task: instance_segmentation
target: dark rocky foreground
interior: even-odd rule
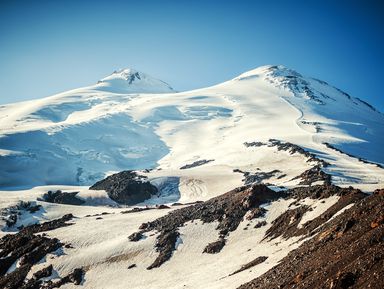
[[[161,266],[171,258],[180,237],[179,228],[190,222],[199,220],[205,223],[217,222],[217,240],[206,245],[201,253],[208,254],[222,254],[221,250],[226,246],[229,234],[237,229],[240,223],[262,217],[269,211],[261,205],[282,198],[293,200],[287,210],[269,224],[263,219],[255,224],[254,229],[269,225],[262,242],[277,242],[279,237],[285,239],[297,237],[303,242],[298,248],[291,252],[273,268],[257,278],[241,286],[240,288],[341,288],[384,288],[384,195],[384,190],[378,190],[371,196],[351,187],[343,188],[331,185],[322,185],[296,188],[280,192],[276,192],[261,184],[250,184],[233,190],[204,202],[195,203],[172,211],[160,218],[141,224],[137,231],[129,236],[127,242],[140,242],[149,233],[158,232],[155,247],[159,255],[147,269],[151,270]],[[82,284],[85,271],[80,267],[67,275],[50,280],[55,274],[55,269],[50,265],[43,268],[27,278],[28,274],[38,262],[49,254],[57,254],[57,250],[63,247],[69,248],[70,244],[64,244],[57,239],[48,237],[44,232],[66,226],[70,226],[73,217],[70,213],[59,219],[22,228],[15,234],[9,234],[0,239],[0,288],[16,289],[57,288],[67,283]],[[338,200],[320,215],[299,226],[303,217],[311,208],[300,201],[307,198],[316,199],[318,203],[331,196],[339,196]],[[268,256],[260,252],[260,256],[234,269],[222,278],[234,278],[243,271],[248,271],[268,261]],[[164,205],[152,208],[134,208],[120,212],[124,214],[137,213],[153,209],[171,209]],[[22,204],[21,208],[37,212],[40,208],[32,204]],[[140,263],[127,264],[127,270],[136,270]],[[105,212],[87,217],[99,217],[109,214]],[[244,229],[251,229],[249,222]]]
[[[13,206],[11,206],[0,211],[0,218],[5,221],[6,227],[5,229],[9,229],[15,227],[18,221],[20,215],[27,212],[31,214],[35,213],[41,209],[40,205],[36,204],[36,202],[24,201],[20,201],[20,202]]]
[[[131,241],[140,241],[145,233],[156,230],[159,234],[155,247],[159,254],[157,258],[147,269],[152,269],[158,267],[171,258],[179,236],[178,228],[182,226],[189,221],[200,220],[204,222],[218,221],[218,240],[207,245],[202,253],[218,254],[226,243],[226,238],[230,232],[236,230],[241,221],[263,216],[267,211],[259,205],[280,198],[294,199],[288,210],[275,219],[266,233],[262,242],[269,241],[279,237],[286,239],[299,236],[301,240],[307,239],[299,248],[293,251],[276,266],[263,275],[241,286],[240,288],[372,288],[384,288],[384,282],[382,278],[384,271],[384,190],[377,191],[371,196],[351,187],[343,188],[331,185],[321,185],[309,187],[299,187],[283,192],[274,192],[264,185],[259,184],[241,187],[207,201],[173,211],[164,216],[153,221],[141,224],[139,231],[130,236]],[[303,204],[300,201],[306,198],[316,199],[320,201],[331,196],[339,196],[338,201],[317,217],[299,226],[300,221],[306,212],[312,208]],[[258,265],[267,260],[268,256],[260,256],[239,268],[229,275],[234,275]],[[260,227],[267,224],[259,222],[255,227]],[[353,206],[343,211],[349,204]]]
[[[292,228],[297,226],[288,225],[282,220],[292,218],[292,214],[275,221],[274,229],[270,230],[266,237],[271,238],[281,235],[287,238],[292,235],[305,234],[313,236],[310,240],[304,243],[297,249],[291,252],[276,266],[261,276],[239,287],[243,289],[256,288],[328,288],[332,289],[357,288],[375,288],[380,289],[384,288],[384,190],[377,190],[373,195],[367,196],[357,190],[349,189],[339,190],[341,198],[337,205],[341,208],[342,204],[355,203],[355,205],[333,219],[328,218],[334,213],[331,208],[321,216],[313,220],[302,233]],[[293,216],[300,216],[301,212],[295,212]],[[320,197],[323,192],[316,192]],[[313,222],[318,224],[313,227]]]
[[[264,239],[274,239],[281,236],[286,239],[297,236],[303,236],[303,238],[316,234],[323,224],[329,221],[334,215],[347,206],[356,203],[367,196],[359,190],[351,188],[341,188],[334,186],[313,186],[315,187],[301,188],[297,188],[290,190],[290,196],[297,200],[289,206],[292,208],[283,213],[272,222],[272,226],[267,231]],[[338,196],[340,197],[338,201],[319,216],[316,218],[307,222],[301,227],[299,229],[298,225],[304,215],[311,208],[305,205],[300,205],[299,201],[305,198],[320,199],[327,198],[331,196]],[[345,224],[346,228],[349,224]]]
[[[133,234],[128,238],[134,241],[139,241],[143,233],[156,230],[161,234],[157,237],[156,249],[159,253],[159,255],[152,265],[147,268],[150,269],[161,266],[165,262],[170,259],[174,250],[177,239],[179,235],[178,228],[182,226],[187,222],[195,220],[200,220],[206,223],[217,221],[219,222],[217,228],[219,237],[217,241],[207,245],[203,252],[206,253],[218,253],[225,245],[225,239],[229,233],[236,229],[247,213],[255,217],[263,213],[259,208],[260,205],[277,199],[285,195],[282,192],[277,193],[264,185],[250,185],[241,187],[214,198],[207,201],[173,211],[165,216],[148,223],[144,223],[139,227],[140,231]]]
[[[138,175],[135,171],[123,171],[112,175],[96,183],[89,188],[95,190],[105,190],[110,198],[120,204],[130,205],[134,205],[142,202],[148,199],[157,194],[158,189],[147,181],[145,176]]]
[[[37,224],[23,228],[17,234],[9,234],[0,239],[0,288],[15,289],[32,289],[43,288],[48,289],[53,288],[57,288],[66,283],[73,283],[77,285],[81,283],[84,273],[81,268],[76,269],[70,274],[55,281],[43,281],[42,278],[51,276],[53,270],[52,266],[48,266],[33,274],[33,278],[27,279],[27,275],[34,265],[36,264],[48,254],[56,251],[65,245],[55,238],[49,238],[45,233],[36,235],[38,233],[56,229],[65,226],[71,225],[71,223],[66,223],[74,217],[70,214],[62,216],[62,218],[40,224]],[[13,271],[9,272],[8,271],[18,260],[18,265]]]

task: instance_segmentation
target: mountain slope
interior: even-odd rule
[[[8,208],[19,212],[15,226],[40,223],[13,234],[0,233],[1,265],[0,288],[18,289],[21,284],[39,280],[32,275],[52,265],[53,271],[39,281],[47,286],[27,287],[22,288],[51,288],[50,282],[74,282],[78,279],[64,277],[80,270],[81,288],[143,288],[236,288],[244,284],[243,288],[273,288],[279,287],[321,288],[325,282],[331,288],[365,288],[369,283],[375,288],[382,288],[383,281],[379,274],[382,270],[383,256],[382,252],[384,225],[382,213],[383,201],[383,191],[379,191],[369,197],[358,190],[351,188],[342,189],[334,186],[314,186],[275,193],[263,184],[241,187],[206,202],[166,207],[121,208],[55,204],[34,200],[48,187],[22,192],[2,192],[0,207],[3,211],[6,203],[10,204],[20,197],[25,201],[32,201],[31,205],[19,204]],[[33,235],[37,242],[23,243],[23,235],[29,231],[46,233]],[[52,243],[56,247],[40,246],[39,239]],[[28,210],[39,206],[31,219]],[[70,283],[64,288],[80,288]],[[32,253],[38,251],[42,260]],[[4,231],[14,228],[4,225]],[[361,286],[350,287],[355,283]]]
[[[239,288],[277,287],[320,288],[325,284],[330,288],[383,288],[382,274],[384,233],[383,190],[372,192],[384,184],[383,156],[380,149],[383,144],[383,115],[367,104],[321,81],[309,78],[282,66],[264,66],[212,87],[177,93],[162,82],[132,70],[118,71],[91,86],[70,91],[42,99],[0,107],[0,288],[18,289],[47,288],[128,288]],[[362,188],[367,194],[350,186]]]
[[[324,82],[305,77],[296,72],[282,66],[265,66],[245,73],[229,81],[210,87],[176,94],[169,86],[142,73],[131,70],[123,70],[106,77],[96,85],[71,91],[43,99],[2,106],[0,128],[0,163],[3,168],[0,175],[0,186],[6,188],[49,184],[80,185],[89,185],[109,173],[129,169],[162,169],[149,172],[150,178],[180,177],[179,190],[186,200],[196,196],[206,198],[241,185],[244,173],[254,174],[260,172],[268,173],[278,168],[279,172],[269,178],[268,182],[289,187],[300,182],[291,180],[315,165],[299,154],[290,154],[267,145],[246,147],[244,143],[260,142],[267,143],[270,138],[298,145],[330,164],[322,170],[332,175],[332,181],[340,185],[361,184],[368,188],[384,182],[383,170],[375,165],[362,162],[359,158],[382,164],[384,160],[379,148],[383,146],[384,118],[382,114],[363,102],[346,94]],[[210,159],[208,164],[180,171],[183,166]],[[225,185],[220,180],[223,176],[227,181]],[[20,173],[26,177],[20,180]]]

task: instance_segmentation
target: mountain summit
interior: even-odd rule
[[[212,87],[176,93],[168,85],[145,74],[129,69],[117,71],[92,86],[81,88],[38,100],[0,106],[0,226],[3,236],[0,240],[0,288],[56,288],[65,284],[66,288],[158,288],[303,288],[383,288],[384,188],[384,156],[384,116],[370,105],[322,81],[305,76],[283,66],[264,66]]]
[[[272,163],[279,163],[279,173],[271,174],[268,182],[283,186],[292,186],[300,182],[299,175],[312,167],[301,158],[292,158],[273,151],[275,140],[300,146],[328,164],[320,170],[329,175],[334,184],[368,186],[384,182],[383,170],[379,167],[384,161],[381,149],[384,143],[384,116],[366,103],[322,81],[305,76],[281,65],[259,67],[230,80],[214,86],[197,90],[177,93],[167,84],[144,73],[131,69],[120,70],[100,80],[98,84],[63,93],[43,99],[2,106],[0,126],[1,133],[0,142],[1,159],[0,187],[29,186],[48,184],[89,185],[109,173],[129,169],[162,169],[152,176],[191,178],[189,170],[179,169],[205,163],[193,169],[193,178],[200,181],[180,184],[180,189],[186,192],[185,197],[196,189],[199,195],[212,196],[223,190],[217,183],[223,177],[231,181],[226,182],[228,190],[242,184],[242,175],[234,171],[240,170],[252,174],[259,170],[270,172],[277,168]],[[262,144],[259,148],[244,145],[256,142]]]
[[[97,85],[98,89],[112,92],[121,93],[164,93],[175,92],[171,86],[164,82],[160,80],[154,78],[146,74],[130,68],[115,71],[110,75],[98,81]]]

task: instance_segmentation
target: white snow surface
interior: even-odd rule
[[[145,222],[151,221],[179,207],[163,210],[156,209],[135,213],[121,214],[126,208],[99,206],[75,206],[37,202],[43,208],[29,221],[21,215],[21,221],[17,225],[48,221],[72,212],[77,217],[70,221],[73,225],[46,232],[49,237],[56,237],[62,242],[71,244],[74,248],[64,248],[57,252],[49,254],[33,267],[28,276],[50,264],[54,266],[54,274],[49,279],[67,275],[76,268],[83,267],[86,273],[81,288],[100,288],[104,289],[135,288],[235,288],[263,274],[276,265],[290,252],[307,240],[300,237],[285,239],[280,237],[272,240],[264,238],[266,231],[271,227],[272,221],[288,210],[295,199],[281,199],[262,206],[267,210],[266,216],[250,220],[243,220],[235,231],[230,233],[225,246],[219,254],[203,254],[204,247],[209,243],[217,240],[218,236],[217,223],[203,223],[199,220],[189,222],[179,228],[180,236],[172,258],[159,267],[151,270],[146,269],[158,255],[154,246],[158,232],[145,232],[145,238],[137,242],[129,242],[127,236],[138,231],[138,227]],[[56,189],[59,187],[50,186],[15,192],[1,191],[0,210],[16,203],[18,199],[35,200],[43,191]],[[324,211],[338,199],[331,197],[323,200],[305,200],[302,202],[321,209],[310,217],[306,217],[307,222]],[[230,276],[235,271],[260,256],[269,257],[266,261],[251,268]],[[253,228],[259,221],[265,221],[266,225],[259,228]],[[101,218],[84,216],[97,214],[108,212]],[[87,188],[80,188],[80,195],[87,195]],[[63,288],[79,288],[70,283],[63,286]],[[137,264],[133,269],[126,269],[133,264]],[[60,189],[70,190],[75,188],[65,187]],[[0,238],[8,232],[0,232]],[[322,201],[328,205],[322,205]]]
[[[245,73],[233,79],[211,87],[185,92],[176,92],[166,84],[147,75],[131,69],[117,71],[95,85],[77,89],[42,99],[0,106],[0,211],[15,205],[21,200],[37,202],[43,208],[34,214],[22,212],[15,227],[55,219],[69,213],[74,214],[73,225],[47,232],[48,236],[55,237],[73,246],[55,254],[50,254],[31,270],[30,275],[49,264],[54,264],[54,276],[64,276],[81,266],[86,272],[81,288],[233,288],[259,276],[273,267],[292,250],[304,242],[300,237],[285,239],[263,240],[271,222],[291,207],[292,199],[282,199],[263,206],[267,211],[266,216],[249,221],[244,219],[235,231],[231,232],[222,251],[217,254],[202,254],[205,245],[218,239],[217,223],[203,224],[198,220],[181,227],[176,249],[171,258],[160,267],[150,270],[146,269],[158,255],[155,248],[157,233],[149,232],[140,242],[129,242],[127,237],[138,229],[141,224],[165,215],[176,208],[121,214],[122,208],[112,201],[104,191],[89,190],[88,186],[107,175],[123,170],[138,170],[162,191],[162,196],[148,200],[141,205],[206,200],[242,185],[244,177],[240,171],[254,173],[280,171],[264,181],[274,185],[274,189],[297,186],[301,179],[293,179],[316,164],[298,153],[292,154],[267,145],[246,147],[245,142],[265,142],[274,139],[299,145],[330,164],[325,170],[332,175],[332,181],[339,186],[353,186],[369,191],[384,186],[384,170],[374,164],[362,162],[359,158],[383,165],[384,116],[366,104],[321,81],[309,78],[282,66],[265,66]],[[46,191],[59,189],[68,192],[79,192],[77,196],[85,201],[85,205],[75,206],[49,203],[37,201]],[[303,199],[299,205],[309,205],[312,209],[305,214],[299,226],[319,216],[339,199],[335,196],[321,200]],[[266,261],[245,271],[229,276],[233,272],[259,256],[268,256]],[[179,168],[205,159],[207,163],[186,169]],[[0,237],[9,233],[2,219]],[[100,219],[84,216],[109,212]],[[256,229],[254,225],[260,221],[266,221],[266,225]],[[61,288],[79,288],[71,283]],[[325,141],[337,149],[326,146]],[[134,263],[137,267],[126,269]]]
[[[313,166],[302,155],[279,151],[272,147],[246,147],[243,142],[266,141],[271,138],[294,143],[332,164],[325,170],[333,176],[333,183],[344,186],[354,185],[368,191],[381,186],[384,181],[384,170],[375,165],[362,162],[358,158],[384,164],[384,155],[381,149],[384,145],[384,115],[363,102],[321,81],[309,78],[282,66],[263,66],[245,73],[229,81],[207,88],[177,93],[165,83],[140,72],[130,69],[120,70],[105,78],[95,85],[73,90],[42,99],[0,106],[0,188],[10,190],[45,185],[90,185],[104,177],[108,173],[131,169],[155,169],[146,175],[151,178],[166,177],[178,177],[180,198],[184,201],[207,199],[242,184],[243,175],[232,170],[238,169],[252,173],[277,169],[282,172],[266,181],[275,185],[288,187],[296,185],[300,180],[291,179]],[[180,171],[180,167],[199,160],[213,160],[207,164]],[[326,147],[325,141],[345,153]]]

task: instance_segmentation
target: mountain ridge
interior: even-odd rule
[[[66,92],[46,98],[2,107],[0,147],[2,157],[0,162],[7,169],[0,174],[0,187],[9,187],[29,184],[40,185],[57,183],[66,185],[83,184],[89,185],[111,173],[128,169],[165,169],[170,175],[156,171],[152,177],[184,177],[190,171],[182,172],[177,168],[202,160],[213,160],[207,165],[219,175],[229,176],[237,185],[241,184],[240,176],[227,171],[249,166],[247,161],[235,156],[241,152],[260,165],[263,171],[274,170],[252,150],[244,151],[243,143],[257,141],[266,142],[270,139],[293,143],[317,154],[326,161],[331,160],[331,165],[325,169],[339,185],[358,182],[369,185],[382,181],[382,173],[368,164],[359,164],[358,158],[380,164],[384,161],[377,148],[384,144],[382,139],[377,137],[384,131],[384,117],[368,105],[321,81],[314,80],[284,66],[266,65],[246,72],[230,80],[210,87],[184,92],[174,92],[168,85],[134,69],[121,69],[102,79],[99,84]],[[14,170],[27,172],[32,176],[23,181],[18,180]],[[203,181],[203,185],[194,188],[210,196],[209,182]],[[300,165],[302,171],[288,172],[287,176],[293,178],[310,168],[306,165]],[[230,154],[222,155],[213,147],[219,147]],[[39,176],[33,168],[37,165],[43,169]],[[280,185],[293,183],[287,177],[284,182],[275,182]],[[199,142],[199,135],[206,139],[206,144]],[[157,93],[147,93],[153,89]]]
[[[217,85],[192,91],[174,92],[166,85],[133,70],[120,70],[107,77],[99,84],[66,92],[43,99],[0,107],[0,287],[14,289],[51,288],[64,285],[69,288],[126,288],[128,283],[131,288],[245,288],[276,287],[319,288],[324,284],[330,288],[382,288],[384,224],[383,208],[384,182],[383,154],[384,116],[367,105],[322,81],[314,80],[282,66],[264,66]]]

